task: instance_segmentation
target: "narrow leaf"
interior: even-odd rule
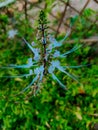
[[[52,74],[52,78],[57,81],[64,90],[66,90],[66,86],[63,84],[61,82],[54,74],[55,73],[50,73]]]

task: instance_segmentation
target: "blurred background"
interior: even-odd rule
[[[38,23],[39,14],[40,10],[44,10],[47,15],[48,25],[48,32],[59,41],[64,37],[66,33],[70,30],[70,35],[63,44],[65,44],[60,49],[63,53],[69,50],[77,44],[84,44],[81,48],[67,56],[62,62],[63,66],[69,65],[73,66],[77,65],[86,64],[90,64],[90,66],[74,69],[68,69],[68,73],[69,72],[77,76],[79,80],[82,85],[79,84],[66,75],[60,72],[56,71],[57,76],[67,87],[69,91],[65,91],[60,88],[59,84],[53,81],[51,77],[45,77],[45,78],[40,91],[35,97],[32,89],[19,95],[19,92],[29,84],[34,77],[25,78],[4,78],[1,76],[10,75],[16,75],[23,74],[28,72],[28,70],[22,69],[0,69],[0,130],[58,130],[98,130],[98,0],[0,0],[0,67],[4,66],[8,66],[10,64],[17,64],[19,65],[26,64],[29,57],[33,57],[32,54],[22,40],[22,37],[25,37],[30,43],[34,42],[37,43],[38,31],[37,27]]]

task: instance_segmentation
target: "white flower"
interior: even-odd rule
[[[9,30],[8,33],[8,38],[12,38],[10,39],[14,38],[14,36],[19,32],[17,30],[11,29],[13,30]]]

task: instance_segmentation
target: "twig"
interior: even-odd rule
[[[80,39],[79,42],[85,43],[89,43],[98,42],[98,37],[94,38],[84,39]],[[68,40],[70,41],[66,41],[66,43],[71,43],[71,44],[76,42],[74,41],[76,40]]]
[[[66,13],[67,8],[69,0],[68,1],[65,5],[65,7],[60,20],[57,30],[56,35],[57,38],[57,35],[61,26]]]
[[[98,1],[97,0],[93,0],[97,3],[98,5]]]
[[[46,62],[46,45],[45,40],[46,42],[45,33],[45,29],[42,23],[42,32],[43,44],[43,50],[44,48],[43,56],[43,60],[44,72],[43,74],[45,74]]]
[[[28,18],[27,9],[27,4],[28,4],[27,0],[25,0],[24,8],[25,18],[26,22]]]
[[[98,113],[93,113],[95,114],[88,114],[89,116],[98,117]]]
[[[82,14],[84,10],[87,6],[90,1],[91,0],[87,0],[87,1],[82,9],[80,13],[80,16]]]

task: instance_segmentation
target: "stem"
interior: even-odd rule
[[[98,42],[98,37],[91,37],[93,38],[84,39],[80,39],[79,42],[86,43],[88,43],[88,45],[92,45],[90,44]],[[66,42],[72,44],[75,43],[75,40],[70,40]]]
[[[42,73],[46,74],[46,69],[45,71],[46,65],[46,58],[45,60],[46,54],[46,44],[44,44],[44,56],[43,60],[44,68],[44,72]]]
[[[45,39],[45,29],[42,23],[42,36],[43,40],[42,38],[43,42],[42,40],[43,44],[43,50],[44,48],[43,53],[43,62],[44,70],[43,74],[45,75],[46,73],[46,69],[45,71],[46,67],[46,43],[44,43]]]
[[[68,1],[65,5],[65,7],[60,20],[57,30],[56,34],[56,38],[59,32],[59,30],[63,22],[63,20],[65,16],[67,9],[69,1],[69,0]]]
[[[25,0],[24,10],[25,16],[25,17],[26,22],[28,18],[27,9],[27,0]]]

